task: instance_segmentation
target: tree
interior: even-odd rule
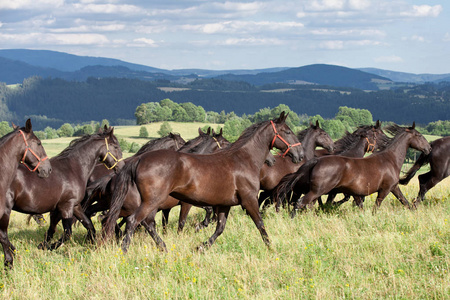
[[[140,129],[139,133],[139,137],[144,138],[148,138],[149,136],[149,134],[146,127],[145,126],[141,126]]]
[[[235,142],[239,137],[244,130],[251,125],[251,121],[248,119],[244,119],[237,117],[235,117],[225,122],[224,127],[224,134],[223,134],[226,139],[231,142]]]
[[[167,136],[172,130],[172,126],[171,128],[170,124],[166,121],[161,124],[160,128],[157,133],[162,137]]]
[[[103,119],[100,125],[100,128],[104,128],[105,124],[107,127],[110,127],[110,123],[107,119]]]
[[[56,130],[50,127],[46,127],[44,130],[47,139],[52,139],[57,138],[59,137]]]
[[[61,137],[72,137],[74,133],[74,129],[71,124],[67,123],[64,123],[57,131],[58,135]]]
[[[0,122],[0,137],[2,137],[12,131],[13,131],[12,127],[10,127],[8,122],[7,121],[4,121]]]
[[[336,114],[335,119],[340,120],[343,122],[351,122],[347,124],[351,125],[349,126],[356,127],[362,125],[372,125],[373,123],[373,119],[372,115],[368,110],[364,109],[359,109],[351,108],[344,106],[340,106],[339,109],[338,113]]]

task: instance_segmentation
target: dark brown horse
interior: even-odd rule
[[[215,233],[200,248],[211,246],[219,235],[223,232],[231,206],[241,205],[251,217],[261,234],[266,245],[270,245],[270,241],[264,226],[259,210],[257,198],[260,184],[260,170],[272,147],[282,150],[290,156],[294,162],[299,162],[303,157],[303,150],[295,136],[285,122],[287,115],[283,112],[279,118],[255,124],[246,129],[237,141],[228,148],[212,154],[200,155],[177,152],[157,151],[143,155],[133,163],[127,164],[119,174],[111,205],[103,228],[106,239],[111,236],[130,185],[135,184],[141,197],[141,206],[128,217],[122,247],[124,253],[128,248],[132,236],[137,225],[147,217],[150,233],[159,248],[166,251],[165,244],[156,232],[154,218],[158,209],[169,195],[188,203],[203,206],[215,206],[218,210],[218,220]]]
[[[294,180],[281,183],[277,188],[276,197],[291,190],[302,177],[308,177],[309,191],[295,204],[295,210],[302,209],[320,196],[328,193],[332,191],[344,193],[361,197],[378,192],[374,209],[374,213],[381,204],[384,199],[391,191],[404,206],[410,208],[410,204],[403,195],[398,186],[399,174],[409,146],[427,154],[431,151],[430,145],[422,135],[414,129],[414,125],[409,128],[396,125],[389,126],[386,130],[395,136],[384,150],[364,158],[352,158],[340,156],[326,156],[309,161],[300,168]]]
[[[106,210],[110,208],[112,195],[116,186],[117,177],[115,174],[108,177],[104,177],[90,185],[89,189],[93,189],[90,201],[97,201],[97,203],[91,206],[86,209],[86,214],[91,216],[94,212]],[[210,135],[210,127],[206,134],[199,128],[199,136],[185,143],[178,151],[185,153],[210,153],[225,146],[230,143],[222,137],[222,133]],[[187,215],[192,205],[178,200],[172,197],[169,197],[158,209],[164,211],[163,222],[163,229],[166,226],[170,210],[177,205],[181,205],[179,224],[179,228],[183,228]],[[125,218],[130,215],[129,211],[133,211],[137,209],[141,202],[139,193],[134,186],[129,188],[124,204],[123,211],[119,216]],[[142,152],[138,155],[132,156],[128,162],[135,159],[139,159],[140,155],[151,152],[149,147],[146,152]],[[146,223],[142,222],[143,227],[147,228]],[[122,221],[119,226],[120,228],[124,221]],[[162,149],[154,149],[154,151]]]
[[[273,190],[285,175],[296,172],[301,165],[306,161],[315,157],[315,147],[322,147],[331,153],[334,149],[334,143],[330,136],[322,129],[320,128],[318,120],[314,126],[311,122],[309,127],[296,134],[304,150],[304,158],[300,163],[296,164],[280,155],[276,156],[275,160],[275,164],[271,166],[264,164],[261,170],[260,179],[260,187],[261,191],[258,200],[260,206],[264,201],[263,208],[272,203],[271,197]]]
[[[378,120],[375,125],[364,125],[360,126],[351,133],[347,132],[344,136],[335,142],[335,150],[331,153],[330,153],[324,149],[316,150],[314,154],[318,157],[336,155],[350,157],[363,157],[366,153],[374,151],[385,145],[387,138],[381,128],[381,124]],[[301,181],[297,182],[294,192],[297,200],[302,194],[308,193],[309,188],[308,182],[304,176]],[[294,180],[297,176],[296,172],[285,176],[279,183]],[[337,193],[330,193],[327,200],[327,204],[331,204]],[[279,195],[279,200],[283,201],[276,201],[277,208],[282,203],[284,203],[284,195]],[[348,200],[350,196],[346,195],[344,200],[339,201],[340,204]],[[321,207],[324,207],[320,196],[318,200]]]
[[[39,139],[34,134],[32,130],[32,125],[30,119],[27,119],[25,127],[21,128],[13,125],[14,130],[0,139],[0,165],[2,169],[2,175],[0,178],[0,242],[3,248],[4,256],[4,266],[12,268],[13,264],[13,252],[15,248],[10,242],[7,233],[12,206],[8,201],[7,193],[12,181],[13,181],[18,169],[17,167],[20,161],[25,172],[37,181],[42,180],[50,175],[52,171],[51,164]],[[37,175],[32,173],[37,171]]]
[[[113,133],[113,129],[105,127],[103,132],[91,135],[87,135],[75,140],[60,154],[50,159],[52,166],[52,175],[43,179],[37,179],[24,168],[20,167],[9,188],[7,200],[7,207],[19,212],[29,214],[39,214],[50,212],[50,226],[46,234],[45,239],[40,248],[56,249],[66,240],[70,238],[72,233],[72,215],[76,216],[88,230],[88,236],[92,239],[94,238],[95,230],[90,219],[86,217],[80,205],[85,193],[87,181],[98,161],[102,161],[107,169],[115,165],[118,169],[123,166],[122,155],[118,141]],[[64,233],[61,239],[52,245],[48,244],[54,235],[58,222],[62,219]]]
[[[420,188],[418,195],[415,202],[418,203],[422,202],[427,191],[434,187],[438,183],[450,175],[450,137],[444,137],[431,142],[430,144],[432,149],[430,154],[422,153],[415,163],[402,179],[398,182],[403,185],[406,185],[416,173],[424,164],[429,163],[430,165],[430,171],[424,174],[418,176]]]

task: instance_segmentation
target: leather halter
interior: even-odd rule
[[[368,138],[366,136],[366,140],[368,144],[366,151],[367,152],[372,152],[372,154],[375,149],[376,145],[376,141],[375,139],[373,144],[371,143],[370,142]],[[369,148],[372,147],[372,149]]]
[[[45,157],[41,159],[30,147],[26,139],[25,135],[22,130],[19,130],[19,132],[22,136],[26,147],[24,154],[20,162],[22,164],[26,167],[29,171],[34,172],[36,171],[42,162],[48,159],[48,156]],[[30,168],[30,167],[25,161],[26,156],[28,151],[39,161],[34,169]]]
[[[216,138],[214,137],[212,137],[216,143],[219,149],[221,149],[222,148],[220,144]]]
[[[278,138],[287,145],[287,149],[286,150],[281,156],[284,158],[287,154],[291,148],[301,145],[301,143],[300,142],[292,145],[287,142],[277,131],[273,121],[270,121],[275,134],[275,135],[272,141],[270,149],[271,148],[273,148],[275,142],[277,138]]]
[[[105,138],[105,142],[107,151],[104,158],[103,158],[102,162],[107,169],[110,170],[116,167],[116,166],[119,162],[123,160],[123,158],[118,159],[110,152],[107,140],[107,138]],[[110,167],[108,167],[105,162],[108,156],[109,154],[113,159],[116,162]]]

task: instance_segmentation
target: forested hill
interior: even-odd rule
[[[203,107],[206,111],[227,112],[234,111],[237,115],[252,114],[265,107],[275,107],[280,104],[285,104],[298,114],[319,115],[325,118],[333,118],[340,106],[367,109],[372,113],[374,119],[396,122],[402,124],[410,124],[414,121],[423,124],[438,120],[446,120],[450,114],[450,87],[449,83],[422,85],[392,90],[370,92],[354,89],[314,85],[300,85],[274,84],[257,87],[244,82],[234,82],[215,79],[197,80],[185,85],[175,84],[165,81],[150,82],[134,79],[112,78],[97,79],[91,78],[84,82],[68,81],[60,79],[40,78],[36,77],[25,80],[21,86],[10,87],[0,83],[0,95],[3,119],[8,116],[16,121],[32,115],[45,115],[46,123],[40,122],[41,126],[48,125],[56,128],[65,122],[74,123],[95,120],[109,119],[114,125],[117,119],[134,119],[135,108],[143,103],[156,102],[168,98],[176,102],[190,102]]]

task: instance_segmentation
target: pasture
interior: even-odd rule
[[[227,298],[248,299],[325,299],[348,298],[366,299],[385,298],[401,299],[450,298],[450,203],[449,199],[450,179],[448,178],[427,193],[424,203],[414,211],[406,210],[392,194],[386,198],[377,214],[372,215],[375,195],[366,198],[364,212],[347,203],[336,209],[326,212],[316,210],[303,213],[291,220],[286,209],[277,214],[271,206],[263,217],[272,245],[270,249],[266,247],[252,221],[239,207],[232,208],[225,230],[210,249],[203,253],[196,252],[196,247],[208,238],[214,230],[215,224],[196,234],[192,225],[203,219],[203,210],[193,208],[183,234],[177,234],[178,209],[172,211],[167,234],[163,236],[168,248],[168,254],[157,250],[153,241],[144,231],[137,231],[127,254],[122,253],[119,245],[113,242],[99,247],[84,241],[86,231],[81,225],[74,228],[73,239],[55,251],[39,251],[36,246],[42,241],[47,227],[40,227],[34,222],[27,224],[25,215],[13,211],[9,229],[10,240],[17,247],[14,269],[10,271],[0,270],[0,295],[2,299],[49,299],[57,297],[61,299],[133,299],[137,298],[164,299],[223,299]],[[71,139],[43,140],[48,156],[53,156],[66,147]],[[146,140],[137,138],[140,129],[136,127],[116,127],[115,132],[119,138],[137,139],[143,145]],[[189,129],[185,123],[180,127],[170,124],[185,140],[196,136],[198,127],[205,125],[196,123]],[[409,185],[400,187],[408,200],[412,200],[418,193],[417,177]],[[157,137],[158,124],[155,131],[148,130],[151,137]],[[101,228],[99,222],[94,218],[97,231]],[[63,233],[60,224],[56,237]],[[157,224],[160,231],[161,220],[158,215]]]

